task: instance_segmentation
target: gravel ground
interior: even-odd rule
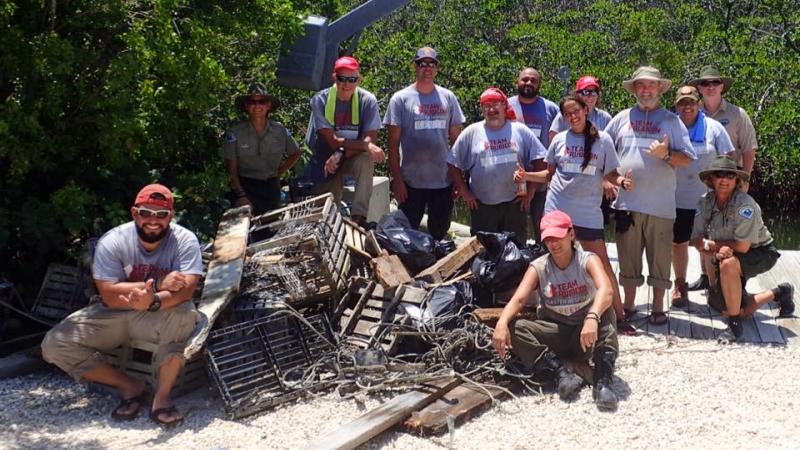
[[[454,448],[462,449],[599,448],[649,449],[670,448],[740,449],[767,448],[798,448],[797,431],[800,427],[800,377],[800,348],[741,345],[721,345],[714,342],[658,337],[621,337],[621,350],[614,386],[622,400],[616,413],[599,413],[594,406],[589,388],[584,389],[576,402],[564,404],[551,394],[527,396],[506,402],[457,429],[452,437],[422,438],[390,431],[368,443],[364,448],[429,449]],[[363,403],[337,400],[331,395],[287,405],[243,420],[231,422],[222,413],[222,402],[210,391],[196,392],[175,402],[188,417],[183,426],[173,431],[162,431],[143,414],[137,420],[120,424],[110,419],[109,412],[118,400],[110,395],[90,393],[57,371],[48,371],[0,382],[0,448],[79,448],[83,449],[164,448],[221,449],[301,449],[311,439],[361,415],[386,399],[370,398]]]

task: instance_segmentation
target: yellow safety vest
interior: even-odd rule
[[[325,111],[325,118],[331,125],[335,125],[334,119],[337,94],[337,88],[335,84],[330,89],[326,100]],[[352,97],[351,114],[351,121],[353,125],[359,125],[360,120],[359,107],[359,88],[356,89]]]

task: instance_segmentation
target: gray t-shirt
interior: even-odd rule
[[[719,155],[727,155],[734,150],[733,145],[726,130],[720,123],[713,119],[705,117],[706,129],[704,142],[691,142],[698,159],[691,162],[689,166],[676,168],[677,185],[676,190],[676,207],[682,209],[697,209],[697,205],[700,198],[708,189],[704,182],[699,179],[698,173],[707,167],[709,163]]]
[[[482,204],[494,205],[513,200],[516,196],[516,186],[512,178],[518,161],[526,170],[532,170],[532,161],[544,158],[546,151],[539,141],[528,128],[519,123],[508,121],[500,130],[492,130],[485,125],[485,120],[467,127],[459,136],[448,155],[448,163],[462,170],[470,172],[470,189]]]
[[[94,279],[98,280],[120,282],[138,282],[164,276],[173,271],[177,271],[187,274],[202,275],[203,271],[200,248],[197,238],[192,232],[177,224],[171,222],[169,231],[159,246],[152,252],[145,251],[139,241],[134,222],[128,222],[112,229],[105,233],[98,242],[94,257],[92,270]]]
[[[612,119],[611,115],[607,112],[596,108],[588,114],[587,119],[600,130],[603,130]],[[559,133],[568,130],[570,127],[559,111],[557,116],[554,118],[549,131]]]
[[[556,169],[551,181],[545,204],[545,213],[555,210],[561,210],[570,216],[574,224],[581,227],[596,229],[603,229],[603,218],[600,206],[603,193],[602,181],[604,176],[618,168],[620,164],[610,136],[603,131],[599,131],[599,138],[593,144],[591,150],[591,159],[587,167],[582,170],[585,137],[569,130],[555,135],[544,160],[550,165],[554,165]]]
[[[450,90],[437,86],[430,94],[422,94],[412,85],[395,93],[391,98],[383,121],[384,125],[393,125],[401,128],[400,146],[402,175],[406,183],[411,187],[423,189],[441,189],[451,185],[447,169],[447,155],[449,151],[449,128],[463,124],[465,119],[457,98]]]
[[[584,251],[579,248],[574,251],[572,262],[563,270],[559,269],[549,254],[541,256],[532,262],[531,266],[536,270],[539,280],[537,289],[540,300],[537,316],[541,319],[569,325],[580,325],[591,307],[597,290],[593,280],[587,269],[588,262],[593,253]]]
[[[675,170],[672,165],[660,159],[647,154],[650,144],[655,140],[661,140],[665,135],[669,136],[669,146],[672,150],[684,153],[692,159],[696,158],[686,128],[677,116],[663,108],[652,111],[642,111],[637,106],[623,111],[616,115],[605,129],[614,142],[621,164],[619,171],[622,175],[632,168],[635,188],[631,191],[619,190],[619,194],[613,205],[615,209],[638,212],[666,219],[676,218],[675,207],[675,199],[676,181]]]

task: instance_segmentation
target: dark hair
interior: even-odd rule
[[[599,139],[599,133],[597,128],[587,117],[586,121],[586,125],[583,132],[584,138],[584,150],[583,161],[581,165],[581,171],[585,170],[591,160],[591,149],[594,142]],[[574,93],[572,93],[562,98],[559,104],[559,108],[563,118],[566,120],[564,116],[564,107],[567,102],[573,101],[580,105],[585,111],[587,108],[585,101]]]

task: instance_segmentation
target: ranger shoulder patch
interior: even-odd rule
[[[748,206],[744,206],[740,208],[739,207],[738,214],[741,216],[749,220],[753,217],[754,213],[754,209],[752,207]]]
[[[236,136],[232,131],[227,131],[224,137],[224,139],[225,143],[229,144],[237,141],[237,137]]]

